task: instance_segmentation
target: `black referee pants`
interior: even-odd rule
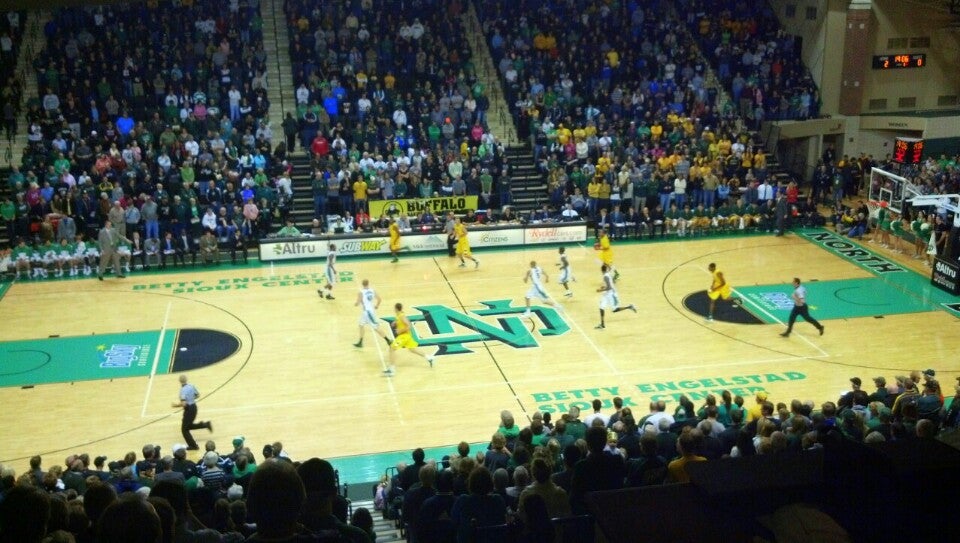
[[[800,306],[794,305],[789,317],[788,327],[786,332],[790,333],[797,318],[799,316],[814,326],[819,330],[821,328],[821,324],[809,314],[809,309],[807,304]]]
[[[195,422],[198,412],[196,404],[184,406],[181,427],[182,435],[189,449],[198,449],[199,447],[191,434],[191,430],[205,428],[205,424]]]

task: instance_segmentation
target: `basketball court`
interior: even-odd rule
[[[682,393],[701,406],[705,395],[727,389],[748,399],[762,389],[776,402],[794,399],[835,400],[853,378],[892,377],[917,369],[934,368],[948,396],[960,369],[955,352],[960,340],[957,299],[929,285],[929,270],[906,257],[818,229],[784,236],[741,235],[647,242],[613,242],[620,300],[637,305],[638,312],[608,313],[606,330],[598,330],[599,263],[590,245],[567,246],[576,279],[570,299],[556,282],[556,246],[479,252],[480,268],[462,268],[445,255],[403,257],[397,265],[384,258],[341,259],[334,300],[324,300],[315,292],[323,283],[323,262],[180,269],[165,273],[133,273],[123,280],[87,278],[14,283],[0,301],[5,323],[0,332],[0,399],[7,408],[0,436],[0,461],[22,471],[31,455],[42,454],[47,467],[76,451],[107,455],[112,459],[156,441],[166,453],[179,441],[178,374],[185,371],[200,391],[199,420],[213,420],[215,432],[194,431],[199,442],[213,438],[221,450],[229,449],[231,438],[242,434],[257,455],[264,444],[279,440],[295,459],[315,455],[333,459],[346,483],[368,482],[414,447],[439,447],[437,454],[448,454],[457,442],[483,443],[498,426],[500,410],[511,409],[521,426],[537,409],[560,414],[574,404],[586,409],[595,397],[608,409],[616,395],[642,414],[651,398],[669,401],[671,411]],[[355,348],[359,310],[353,305],[362,279],[367,279],[384,300],[378,315],[389,319],[395,302],[403,302],[424,351],[440,350],[434,368],[410,353],[399,352],[396,377],[382,377],[389,348],[368,330],[363,348]],[[524,273],[533,259],[551,276],[546,288],[562,305],[562,311],[536,304],[533,318],[524,318]],[[779,337],[790,310],[791,279],[797,275],[808,288],[811,313],[826,326],[824,335],[801,320],[789,338]],[[709,263],[715,261],[744,303],[719,305],[713,322],[704,321]]]

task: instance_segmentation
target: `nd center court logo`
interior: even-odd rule
[[[493,342],[498,342],[517,348],[530,348],[539,346],[533,333],[537,322],[542,325],[537,331],[543,337],[563,335],[571,329],[554,308],[531,306],[533,329],[527,329],[528,319],[522,318],[525,307],[513,307],[510,300],[480,301],[486,308],[463,313],[443,305],[431,305],[414,307],[420,314],[409,314],[408,319],[414,324],[412,332],[421,345],[439,347],[437,355],[473,353],[467,344]],[[424,337],[416,332],[418,322],[425,322],[432,335]],[[394,317],[385,317],[385,321],[392,322]]]

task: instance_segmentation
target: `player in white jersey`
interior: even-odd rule
[[[602,284],[596,291],[602,294],[599,307],[600,311],[600,324],[594,328],[601,330],[605,328],[605,310],[612,309],[614,313],[629,309],[635,313],[637,312],[634,305],[621,306],[616,289],[613,276],[608,265],[604,264],[600,267],[603,275]]]
[[[391,341],[379,327],[379,320],[376,315],[376,311],[381,303],[381,299],[377,293],[369,286],[369,280],[365,279],[362,282],[362,288],[358,294],[357,299],[354,305],[361,307],[361,316],[359,320],[359,337],[358,342],[352,344],[356,347],[362,347],[365,331],[365,327],[369,326],[378,335],[389,345]]]
[[[569,283],[576,281],[563,246],[558,249],[559,255],[559,261],[557,265],[560,269],[558,282],[565,288],[565,297],[572,297],[573,295],[572,291],[570,290]]]
[[[547,274],[539,267],[535,261],[531,261],[528,269],[524,278],[524,283],[531,283],[525,297],[526,309],[523,315],[525,317],[531,317],[531,298],[537,298],[541,300],[546,304],[555,307],[559,309],[559,304],[553,301],[542,284],[549,281]]]
[[[329,300],[335,299],[332,294],[333,286],[336,281],[337,274],[335,266],[337,254],[336,245],[331,243],[328,248],[328,252],[326,256],[326,264],[325,271],[326,283],[322,289],[318,289],[317,291],[320,296]]]

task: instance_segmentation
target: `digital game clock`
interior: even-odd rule
[[[873,56],[873,69],[883,70],[888,69],[915,68],[923,68],[926,64],[926,54],[920,53],[915,54],[905,54],[883,55]]]
[[[899,164],[919,164],[923,158],[924,143],[923,139],[914,138],[896,137],[893,156],[893,161]]]

